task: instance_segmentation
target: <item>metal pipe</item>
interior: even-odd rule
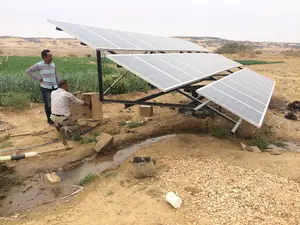
[[[99,93],[99,98],[100,102],[103,102],[104,97],[103,94],[103,79],[102,66],[101,51],[99,50],[98,49],[96,53],[97,55],[97,61],[98,73],[98,77]]]
[[[122,75],[111,85],[110,84],[110,88],[109,86],[104,92],[103,95],[104,95],[114,86],[125,76],[128,74],[128,71],[127,71]]]
[[[16,155],[6,156],[2,156],[0,157],[0,161],[3,161],[18,160],[27,158],[34,157],[38,156],[37,152],[27,152],[29,153],[24,153]]]

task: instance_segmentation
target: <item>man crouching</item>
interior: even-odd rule
[[[72,119],[72,117],[70,107],[70,103],[72,102],[78,105],[81,105],[90,106],[90,103],[83,102],[83,101],[75,97],[72,93],[68,92],[69,88],[69,86],[67,80],[61,80],[58,84],[58,89],[54,91],[51,92],[51,119],[55,124],[56,128],[59,130],[63,137],[63,143],[66,147],[67,143],[67,140],[71,138],[74,134],[80,134],[80,127],[75,120]]]

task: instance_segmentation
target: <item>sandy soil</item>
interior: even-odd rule
[[[176,110],[156,107],[154,116],[143,126],[131,129],[120,126],[120,122],[145,120],[137,115],[137,107],[124,110],[122,105],[105,104],[103,108],[106,119],[95,131],[108,133],[114,136],[114,150],[120,149],[129,144],[152,137],[173,133],[182,134],[176,137],[159,142],[149,147],[140,149],[136,154],[155,158],[157,162],[157,172],[154,178],[139,180],[132,177],[130,164],[126,162],[114,170],[106,173],[96,182],[86,187],[83,193],[72,199],[49,206],[42,206],[24,214],[22,224],[160,224],[297,224],[299,219],[299,188],[300,174],[298,153],[287,151],[278,156],[273,156],[268,153],[249,153],[241,150],[240,141],[247,137],[256,135],[267,136],[273,139],[281,139],[291,141],[299,141],[299,121],[287,121],[283,118],[284,108],[287,101],[299,100],[299,88],[297,82],[300,71],[300,59],[269,56],[260,56],[260,59],[286,61],[282,64],[249,66],[250,68],[275,79],[277,83],[273,100],[265,119],[264,126],[259,130],[244,122],[239,129],[235,139],[227,140],[219,140],[206,134],[210,128],[220,126],[232,128],[232,124],[221,117],[202,119],[180,115]],[[41,105],[33,105],[34,112],[30,108],[20,112],[2,110],[0,116],[1,120],[7,121],[17,126],[13,133],[52,129],[48,134],[37,136],[27,136],[10,139],[15,147],[31,146],[58,138],[57,132],[45,123],[44,112]],[[40,157],[7,163],[16,169],[16,175],[32,176],[39,171],[49,171],[67,167],[71,164],[93,154],[93,144],[83,145],[72,143],[75,149],[43,155]],[[183,199],[182,209],[177,210],[172,208],[162,199],[167,191],[176,191]],[[155,101],[168,101],[179,102],[185,99],[175,93],[160,98]],[[118,98],[139,98],[145,96],[145,92],[118,96]],[[33,149],[38,152],[63,146],[60,142],[46,147]],[[19,220],[14,224],[20,224]]]
[[[53,205],[41,207],[25,215],[22,224],[30,225],[37,224],[162,224],[297,224],[300,218],[299,192],[300,188],[298,182],[289,179],[299,175],[299,168],[296,163],[299,159],[299,154],[287,152],[279,156],[272,156],[267,153],[253,153],[242,151],[238,145],[234,145],[231,141],[224,141],[202,135],[183,134],[152,145],[151,147],[141,149],[134,155],[143,156],[152,156],[156,161],[157,171],[155,177],[138,180],[132,176],[130,163],[125,162],[120,167],[105,173],[94,183],[87,187],[80,195],[73,199]],[[174,209],[164,201],[164,195],[169,191],[175,191],[183,200],[183,204],[180,210]]]

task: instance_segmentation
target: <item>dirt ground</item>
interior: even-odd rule
[[[119,125],[123,121],[144,121],[137,114],[137,106],[124,110],[122,105],[104,103],[103,110],[105,117],[102,124],[95,128],[94,132],[105,132],[114,136],[114,151],[122,148],[127,145],[150,138],[175,133],[180,135],[156,143],[139,150],[136,155],[153,157],[156,161],[157,173],[153,178],[138,180],[133,177],[128,160],[113,170],[105,173],[95,182],[87,186],[82,193],[73,198],[50,205],[35,208],[21,215],[22,220],[14,222],[3,222],[3,224],[136,224],[296,224],[300,223],[299,204],[300,197],[299,192],[300,171],[299,166],[299,153],[286,151],[282,155],[273,156],[268,153],[249,153],[241,150],[240,141],[250,136],[259,135],[289,141],[299,141],[299,122],[284,120],[283,115],[286,102],[300,99],[298,80],[300,71],[300,60],[296,58],[286,58],[279,56],[260,56],[259,59],[276,60],[284,60],[284,64],[259,65],[249,67],[276,80],[275,93],[261,129],[257,129],[243,121],[234,139],[220,140],[209,135],[209,130],[219,126],[232,128],[232,124],[220,117],[203,119],[183,116],[175,110],[158,107],[154,108],[154,116],[142,126],[132,129]],[[16,173],[24,178],[34,176],[36,173],[66,168],[84,158],[94,154],[93,144],[72,143],[73,150],[44,154],[37,158],[33,158],[7,163]],[[34,104],[31,108],[21,111],[0,110],[1,121],[7,121],[17,126],[13,133],[51,129],[49,133],[37,136],[23,136],[9,139],[15,148],[42,144],[59,137],[55,130],[47,126],[42,105]],[[169,191],[175,191],[184,200],[181,209],[175,210],[164,201],[163,196]],[[175,93],[159,98],[155,101],[166,101],[179,102],[185,99]],[[47,146],[31,150],[40,153],[49,149],[63,147],[62,143],[58,142]],[[147,93],[134,93],[120,96],[109,96],[113,98],[141,98]]]

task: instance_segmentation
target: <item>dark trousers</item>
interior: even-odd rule
[[[53,124],[54,122],[50,119],[51,113],[51,92],[54,90],[56,90],[56,88],[52,87],[52,89],[48,89],[41,87],[41,91],[44,104],[46,116],[47,116],[47,121],[49,124]]]

